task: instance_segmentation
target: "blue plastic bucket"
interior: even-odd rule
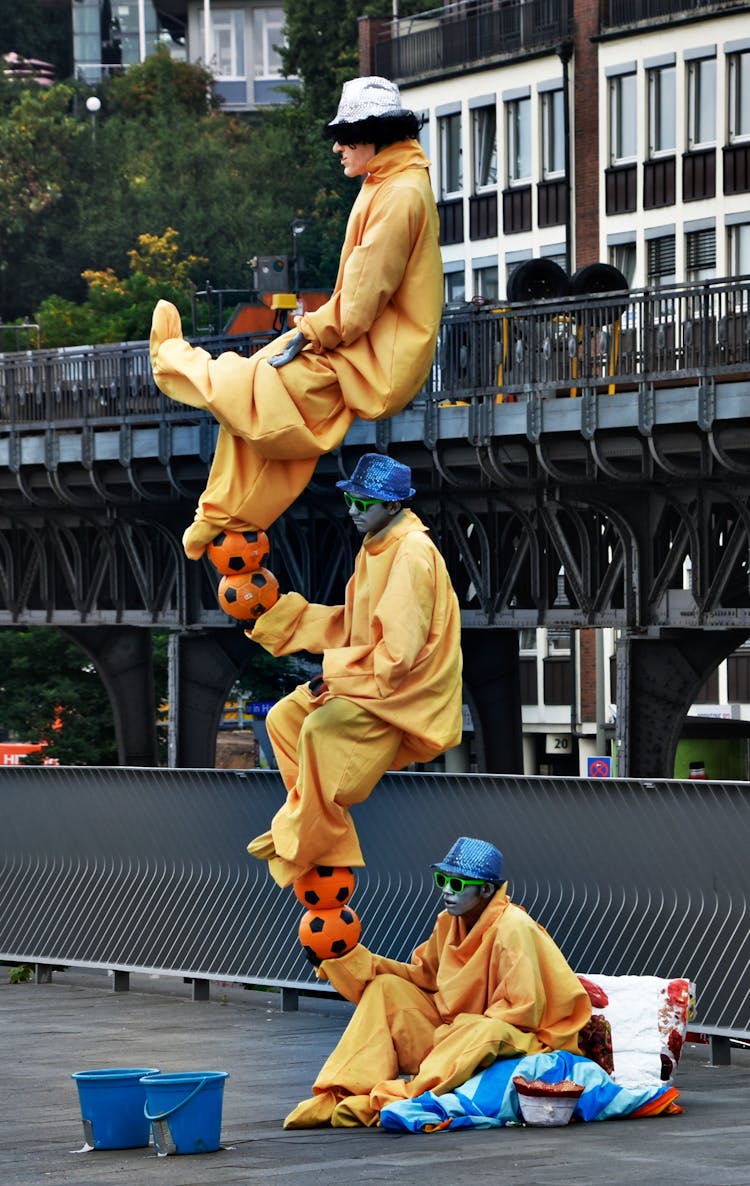
[[[108,1068],[83,1071],[71,1075],[77,1084],[86,1144],[96,1149],[121,1149],[148,1146],[150,1129],[148,1120],[144,1116],[145,1092],[140,1080],[145,1075],[159,1073],[157,1068]]]
[[[144,1075],[141,1082],[146,1094],[144,1114],[151,1125],[157,1151],[160,1155],[209,1153],[219,1149],[221,1128],[224,1082],[229,1076],[227,1071],[196,1071],[180,1073],[153,1073]]]

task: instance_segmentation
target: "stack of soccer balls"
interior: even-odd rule
[[[297,898],[307,909],[299,925],[298,936],[308,958],[314,965],[325,959],[340,957],[354,948],[359,941],[361,933],[361,923],[355,911],[347,904],[355,887],[355,874],[350,867],[317,866],[293,882],[293,889]]]
[[[253,622],[278,601],[279,593],[278,582],[273,574],[263,566],[270,552],[269,539],[264,531],[249,530],[241,532],[222,532],[208,546],[206,555],[222,576],[217,593],[219,603],[224,612],[236,620]]]

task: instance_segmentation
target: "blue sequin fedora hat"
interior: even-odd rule
[[[431,868],[448,874],[455,874],[467,878],[499,883],[503,882],[503,854],[493,845],[483,840],[461,836],[453,845],[442,861],[431,866]]]
[[[336,486],[343,491],[359,497],[371,498],[387,502],[402,502],[412,498],[416,491],[411,485],[411,468],[386,455],[372,453],[360,457],[350,479],[337,482]]]

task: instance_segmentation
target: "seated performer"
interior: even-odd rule
[[[381,1108],[397,1100],[415,1098],[427,1090],[444,1095],[496,1060],[561,1049],[578,1054],[577,1035],[592,1014],[588,994],[547,932],[507,897],[502,854],[490,842],[461,836],[440,863],[432,866],[444,905],[430,937],[414,951],[411,963],[402,963],[370,952],[361,944],[342,957],[321,962],[318,973],[357,1006],[347,1028],[313,1084],[313,1097],[301,1102],[286,1119],[285,1128],[304,1128],[330,1124],[336,1127],[377,1124]]]
[[[179,315],[174,305],[161,300],[154,311],[151,335],[151,357],[155,384],[171,399],[212,412],[221,426],[212,467],[193,522],[182,537],[186,555],[197,560],[218,532],[267,529],[307,487],[318,457],[338,446],[356,417],[371,420],[387,419],[403,409],[421,387],[431,368],[442,309],[442,265],[438,241],[438,214],[428,174],[429,163],[417,140],[419,124],[414,113],[402,107],[398,88],[385,78],[369,77],[346,82],[335,118],[326,128],[347,177],[365,178],[350,215],[333,294],[322,307],[294,319],[296,327],[248,359],[228,351],[215,360],[183,339]]]
[[[284,887],[316,865],[359,866],[365,865],[349,809],[367,798],[385,771],[431,760],[460,742],[462,734],[462,666],[459,605],[443,560],[418,517],[403,505],[413,496],[410,468],[381,453],[361,456],[350,479],[339,482],[357,531],[365,537],[345,592],[344,606],[311,605],[299,592],[286,593],[256,622],[249,637],[276,656],[303,650],[323,656],[321,676],[297,688],[271,709],[265,721],[287,791],[287,800],[274,817],[270,831],[253,840],[247,850],[255,857],[268,860],[271,875]]]

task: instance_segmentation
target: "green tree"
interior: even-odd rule
[[[393,0],[318,0],[285,0],[285,30],[287,46],[280,51],[285,75],[301,77],[302,85],[300,100],[308,119],[329,122],[335,113],[343,82],[359,75],[358,26],[360,16],[391,17]],[[425,11],[425,0],[400,0],[399,10],[402,17]]]
[[[33,260],[41,229],[71,190],[76,176],[75,165],[85,130],[70,114],[73,91],[63,84],[46,90],[10,84],[3,92],[7,102],[7,109],[0,119],[0,306],[0,317],[15,316],[33,306],[24,304],[24,292],[33,289]]]
[[[118,757],[112,710],[106,689],[89,657],[78,646],[51,626],[28,629],[4,628],[0,632],[0,730],[24,742],[46,742],[43,754],[30,755],[25,761],[36,765],[45,757],[55,757],[62,765],[117,765]],[[151,636],[154,679],[155,705],[166,702],[168,694],[168,631],[153,631]]]
[[[172,59],[166,46],[159,46],[156,52],[141,63],[134,65],[123,75],[114,77],[107,86],[107,95],[113,111],[119,111],[129,118],[149,119],[182,110],[201,116],[221,106],[211,88],[211,74],[200,66]]]
[[[300,104],[306,118],[321,125],[333,117],[343,81],[359,74],[357,20],[362,6],[354,0],[298,0],[287,0],[285,7],[285,32],[288,46],[280,52],[286,75],[300,77],[303,83]]]
[[[50,297],[47,315],[57,328],[67,319],[69,330],[91,341],[88,312],[74,312],[66,302],[90,307],[91,293],[83,274],[111,270],[116,277],[126,276],[135,235],[161,236],[174,227],[185,255],[206,259],[190,276],[200,287],[251,288],[254,282],[249,262],[255,255],[292,252],[292,222],[301,215],[308,227],[297,243],[305,261],[304,287],[327,289],[334,283],[346,219],[359,184],[345,180],[320,130],[334,108],[335,96],[314,119],[304,90],[291,105],[243,118],[217,111],[209,96],[205,71],[160,53],[98,88],[102,106],[94,122],[84,109],[86,90],[77,84],[55,86],[49,91],[0,84],[0,153],[4,166],[0,180],[0,316],[7,321],[28,318]],[[136,326],[111,324],[107,337],[144,333]]]
[[[111,268],[101,271],[86,270],[82,275],[88,286],[87,300],[80,304],[55,296],[43,302],[35,316],[42,329],[42,346],[47,347],[146,339],[154,305],[160,297],[172,300],[185,315],[189,308],[190,273],[203,261],[191,256],[181,258],[177,232],[168,227],[163,236],[139,235],[138,248],[128,252],[131,275],[121,280]]]
[[[52,8],[35,0],[23,0],[22,4],[15,0],[0,0],[0,54],[14,52],[24,57],[46,61],[54,65],[59,79],[68,79],[73,71],[72,52],[72,26],[70,5]]]
[[[98,673],[82,651],[53,628],[41,627],[33,629],[2,629],[0,634],[0,721],[4,729],[24,742],[47,742],[44,757],[55,757],[64,765],[117,765],[117,751],[111,707]]]
[[[253,646],[249,656],[247,669],[238,680],[233,689],[234,694],[240,693],[257,701],[275,701],[287,694],[299,683],[309,678],[308,668],[311,664],[307,664],[298,656],[274,657],[259,646]],[[313,666],[316,671],[320,668],[320,662],[319,658]]]

